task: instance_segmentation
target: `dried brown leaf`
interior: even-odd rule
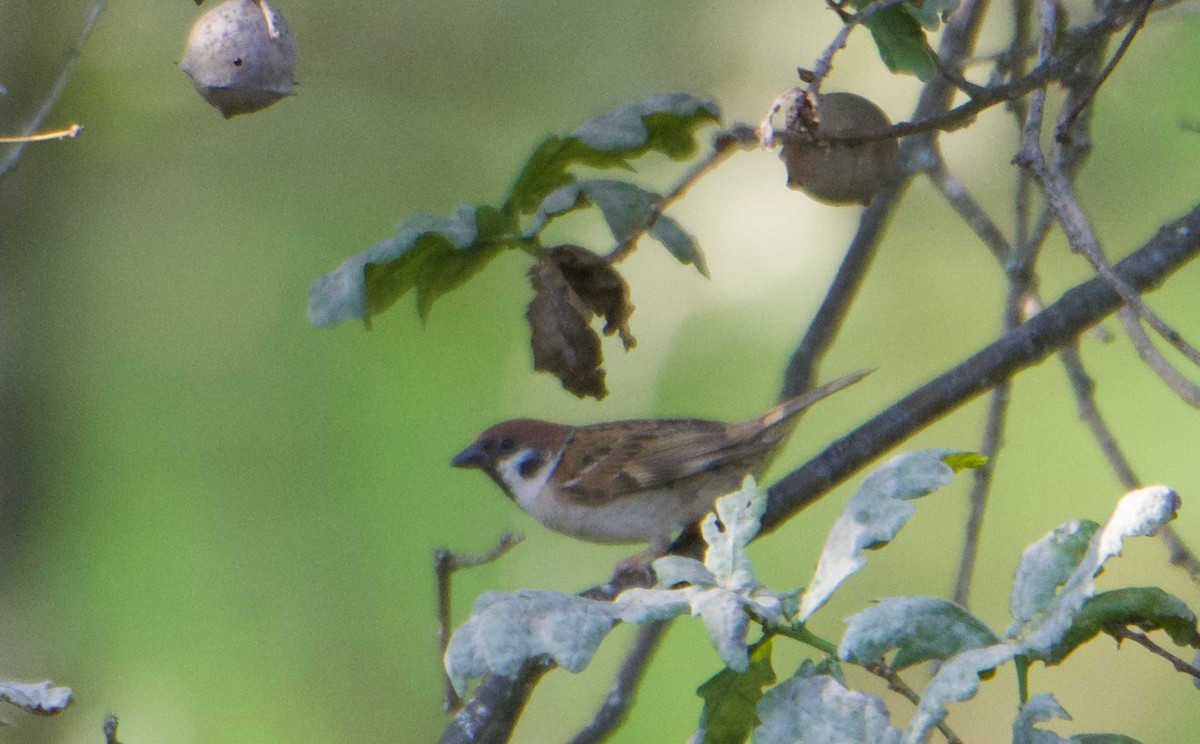
[[[591,395],[599,399],[607,395],[600,338],[590,325],[594,315],[605,319],[604,334],[618,334],[627,350],[637,344],[628,326],[633,307],[628,300],[628,288],[623,279],[603,258],[581,247],[566,244],[544,252],[538,264],[528,272],[535,294],[526,314],[531,330],[535,369],[552,373],[560,379],[565,389],[580,397]]]
[[[635,308],[630,302],[628,286],[619,273],[603,258],[580,246],[564,245],[549,250],[545,254],[559,269],[570,287],[591,312],[605,319],[604,335],[618,334],[626,350],[637,345],[629,326],[629,320]]]

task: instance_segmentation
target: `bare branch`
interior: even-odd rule
[[[693,166],[670,191],[665,194],[649,211],[641,223],[621,240],[606,258],[610,264],[622,261],[635,249],[640,238],[655,225],[669,206],[678,200],[697,182],[707,173],[736,151],[737,147],[757,144],[756,134],[747,127],[735,127],[731,130],[721,132],[714,138],[712,151]]]
[[[22,130],[22,135],[30,136],[39,130],[62,94],[71,75],[76,67],[83,50],[107,4],[107,0],[96,0],[74,44],[68,52],[64,65],[50,90],[34,115]],[[4,177],[20,160],[27,142],[20,142],[9,150],[5,157],[0,162],[0,178]]]
[[[478,555],[455,553],[447,549],[436,550],[434,556],[434,569],[438,594],[438,632],[439,652],[444,656],[449,644],[452,623],[451,614],[451,586],[453,574],[457,571],[490,563],[509,551],[523,540],[523,535],[519,533],[505,533],[494,548]],[[444,695],[443,700],[444,709],[449,712],[459,709],[461,701],[454,689],[447,674],[443,674]]]
[[[1107,424],[1100,413],[1094,397],[1095,384],[1084,368],[1076,343],[1060,348],[1059,355],[1065,367],[1074,392],[1081,417],[1088,426],[1119,481],[1128,490],[1139,488],[1141,484]],[[1171,564],[1183,568],[1194,581],[1200,582],[1200,560],[1183,542],[1170,525],[1165,525],[1158,533],[1168,551],[1168,559]]]
[[[592,744],[606,740],[625,720],[634,700],[636,690],[665,633],[670,626],[668,621],[649,623],[640,627],[635,642],[618,672],[615,682],[593,719],[571,739],[571,744]]]
[[[1200,669],[1195,666],[1184,661],[1157,644],[1144,634],[1132,631],[1125,627],[1121,627],[1112,632],[1119,638],[1131,640],[1141,645],[1155,654],[1167,660],[1178,671],[1189,675],[1200,680]]]
[[[1139,356],[1177,396],[1192,407],[1200,408],[1200,387],[1193,383],[1174,367],[1154,345],[1143,329],[1136,313],[1127,307],[1118,313],[1118,317]]]
[[[1101,278],[1094,278],[1066,292],[1058,301],[947,372],[930,381],[849,434],[831,444],[822,453],[771,487],[767,511],[763,519],[764,533],[772,530],[836,485],[913,434],[1025,368],[1039,362],[1120,307],[1120,297]],[[1158,286],[1173,272],[1200,254],[1200,204],[1186,215],[1163,226],[1151,240],[1114,267],[1123,280],[1142,292]]]
[[[887,682],[889,689],[899,694],[915,706],[919,704],[920,697],[899,675],[895,670],[881,660],[877,660],[862,666],[865,670],[877,676]],[[937,725],[938,730],[943,734],[949,744],[964,744],[961,740],[943,719]]]

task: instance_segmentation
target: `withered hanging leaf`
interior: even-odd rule
[[[618,334],[626,351],[637,345],[629,327],[629,319],[634,309],[628,298],[628,286],[620,275],[607,261],[583,247],[572,245],[562,245],[546,251],[546,255],[558,268],[569,286],[591,312],[605,319],[604,335]]]
[[[619,334],[626,349],[632,348],[636,342],[627,324],[634,307],[628,302],[628,288],[621,276],[600,257],[581,247],[567,245],[544,251],[540,261],[528,273],[536,294],[525,314],[531,328],[535,369],[552,373],[560,379],[565,389],[580,397],[589,395],[599,399],[607,395],[600,338],[590,326],[593,315],[605,318],[605,335]]]

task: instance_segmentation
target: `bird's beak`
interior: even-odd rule
[[[483,450],[477,443],[473,443],[453,458],[450,463],[453,467],[464,468],[483,468],[487,460],[486,454]]]

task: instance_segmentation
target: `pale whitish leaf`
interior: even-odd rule
[[[703,566],[687,559],[661,559],[654,564],[659,580],[659,589],[628,589],[615,600],[615,611],[624,622],[637,622],[672,617],[683,612],[684,606],[703,621],[714,647],[728,667],[743,673],[749,666],[746,640],[751,617],[766,622],[782,622],[784,615],[784,597],[760,586],[754,574],[753,566],[746,553],[746,547],[757,533],[766,498],[765,492],[758,488],[752,477],[747,477],[739,491],[717,499],[715,509],[721,521],[711,513],[702,524],[702,534],[709,545]],[[664,588],[686,581],[690,586],[674,589]]]
[[[570,135],[589,147],[597,150],[613,152],[634,151],[645,146],[651,133],[645,121],[648,116],[667,114],[681,118],[689,118],[701,113],[712,119],[719,117],[720,111],[716,104],[685,93],[676,92],[651,97],[639,102],[623,105],[594,117],[581,125]]]
[[[1051,732],[1034,728],[1036,724],[1055,719],[1071,720],[1069,715],[1051,694],[1040,694],[1030,699],[1021,709],[1014,721],[1012,727],[1013,735],[1012,740],[1013,744],[1065,744],[1066,740]]]
[[[730,668],[740,673],[748,672],[750,661],[746,642],[750,619],[747,613],[745,600],[734,592],[719,590],[703,590],[694,595],[692,603],[693,614],[700,616],[708,632],[711,643],[724,663]]]
[[[0,699],[34,714],[43,715],[57,714],[70,705],[73,699],[73,694],[71,688],[55,685],[50,680],[37,683],[24,683],[0,679]]]
[[[913,664],[932,659],[946,659],[964,650],[994,645],[1001,640],[987,625],[964,608],[945,600],[929,597],[909,596],[885,599],[846,620],[848,627],[839,648],[839,658],[864,664],[879,658],[893,649],[898,651],[890,666],[898,671]]]
[[[1064,523],[1027,548],[1023,553],[1016,572],[1010,599],[1010,612],[1015,621],[1008,631],[1009,637],[1014,637],[1029,623],[1044,616],[1051,606],[1057,589],[1065,584],[1087,554],[1087,549],[1099,525],[1089,519]]]
[[[1046,656],[1070,629],[1075,615],[1096,590],[1094,579],[1099,573],[1108,559],[1120,554],[1124,538],[1151,535],[1174,516],[1180,505],[1179,497],[1173,490],[1164,486],[1153,486],[1129,492],[1121,499],[1109,520],[1090,542],[1086,556],[1069,578],[1047,611],[1044,619],[1022,638],[1023,644],[1037,656]]]
[[[1052,732],[1035,728],[1035,724],[1057,719],[1071,721],[1071,717],[1051,694],[1040,694],[1031,699],[1021,710],[1013,724],[1013,744],[1141,744],[1138,740],[1119,734],[1104,733],[1076,734],[1066,739]]]
[[[691,596],[697,590],[690,588],[676,590],[650,589],[635,587],[624,591],[614,600],[613,605],[619,619],[624,622],[637,624],[670,619],[682,614],[691,612]]]
[[[905,731],[903,741],[907,744],[919,744],[929,732],[943,720],[947,712],[945,705],[971,698],[977,692],[980,682],[979,675],[989,671],[1011,660],[1021,652],[1019,647],[1008,644],[999,644],[994,646],[966,651],[946,661],[926,687],[916,712]]]
[[[673,555],[668,555],[654,560],[653,567],[658,585],[664,588],[669,588],[677,584],[684,583],[699,587],[715,586],[717,582],[716,578],[703,563],[692,558]]]
[[[766,492],[759,489],[753,476],[748,475],[744,479],[740,490],[717,499],[715,503],[715,514],[709,513],[701,524],[702,535],[708,544],[704,561],[707,568],[716,577],[719,584],[732,591],[739,592],[749,591],[759,585],[754,575],[754,569],[745,549],[758,533],[760,520],[766,506]]]
[[[617,621],[617,614],[611,604],[555,592],[528,590],[514,593],[486,593],[477,599],[470,619],[460,627],[451,640],[445,656],[446,671],[458,693],[463,695],[468,680],[490,672],[508,676],[516,674],[528,659],[546,655],[563,668],[573,672],[581,671],[589,663],[600,643]]]
[[[853,742],[861,744],[897,744],[902,733],[891,725],[888,709],[879,698],[847,689],[831,676],[819,676],[810,678],[794,677],[767,691],[757,708],[761,725],[754,731],[751,741],[755,744],[828,744],[832,742]]]
[[[954,453],[948,450],[925,450],[898,456],[869,475],[844,510],[829,534],[814,576],[801,599],[798,621],[803,622],[822,606],[843,582],[866,565],[865,551],[883,546],[893,538],[916,510],[909,500],[923,496],[950,482],[955,471],[942,459]]]

